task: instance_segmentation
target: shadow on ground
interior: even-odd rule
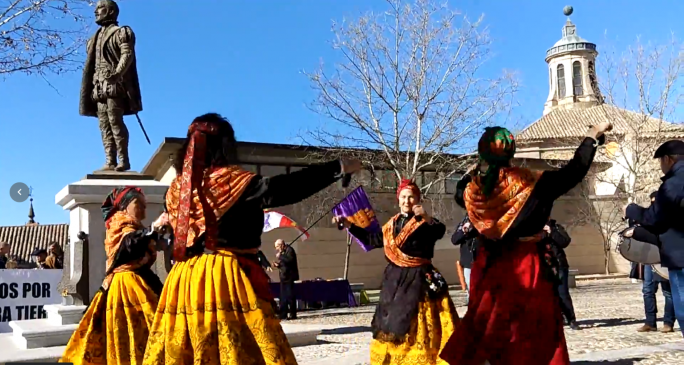
[[[362,333],[371,331],[371,326],[355,326],[353,327],[344,327],[332,329],[328,329],[322,330],[321,335],[340,335],[351,334]]]
[[[643,319],[625,318],[615,318],[613,319],[600,319],[582,320],[578,320],[577,323],[578,325],[583,326],[595,328],[608,327],[614,327],[619,326],[636,324],[643,323]]]
[[[632,358],[628,359],[613,360],[593,361],[571,361],[571,365],[597,365],[601,364],[606,365],[632,365],[639,361],[644,360],[644,358]]]

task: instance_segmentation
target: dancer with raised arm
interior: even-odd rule
[[[472,224],[479,233],[479,248],[472,270],[470,298],[467,312],[440,356],[451,365],[509,365],[514,364],[537,365],[566,365],[570,363],[563,328],[563,320],[554,286],[558,268],[553,266],[551,248],[543,244],[544,227],[548,220],[555,200],[580,183],[587,173],[594,158],[597,146],[605,141],[604,132],[611,130],[613,125],[606,122],[590,128],[571,160],[560,170],[539,172],[511,166],[510,162],[515,155],[515,139],[507,129],[500,127],[487,128],[478,143],[479,166],[468,172],[457,185],[456,202],[465,208]]]
[[[421,204],[421,194],[418,186],[408,180],[402,180],[397,191],[400,212],[384,225],[381,233],[372,234],[341,217],[333,217],[333,223],[342,224],[357,238],[368,246],[378,248],[383,247],[388,263],[384,273],[380,298],[372,323],[373,340],[371,344],[371,364],[376,365],[403,364],[420,365],[445,364],[439,357],[440,352],[458,322],[458,315],[448,292],[447,283],[431,262],[436,241],[442,238],[446,231],[445,225],[427,213]]]
[[[98,364],[116,365],[121,364],[142,364],[145,349],[162,285],[161,280],[150,270],[156,259],[158,231],[165,223],[163,216],[154,222],[151,229],[144,227],[141,221],[145,219],[145,198],[141,190],[135,187],[126,187],[113,190],[102,205],[102,210],[106,227],[105,251],[107,259],[106,264],[106,276],[99,291],[95,295],[77,328],[71,338],[60,361],[79,365]]]
[[[257,260],[264,220],[264,210],[297,203],[334,183],[345,174],[355,173],[361,166],[357,160],[334,161],[310,167],[290,174],[268,177],[259,176],[240,168],[233,128],[226,119],[213,112],[196,118],[189,127],[186,143],[177,153],[175,167],[178,174],[167,192],[166,205],[169,220],[174,232],[174,265],[165,282],[146,351],[144,365],[239,364],[292,365],[297,363],[274,309],[267,276]]]

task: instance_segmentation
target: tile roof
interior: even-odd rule
[[[69,224],[55,224],[45,225],[37,224],[35,225],[13,226],[0,226],[0,242],[8,242],[11,246],[9,255],[29,261],[33,249],[37,247],[46,249],[51,242],[58,241],[64,249],[69,237],[68,232]]]
[[[555,109],[527,127],[515,137],[518,141],[531,142],[553,139],[574,138],[582,137],[587,132],[587,126],[601,123],[609,120],[613,123],[614,129],[612,133],[618,135],[631,134],[634,130],[635,121],[640,127],[639,134],[643,136],[654,135],[659,131],[666,133],[672,138],[684,137],[684,125],[671,123],[650,117],[647,121],[643,121],[644,115],[636,112],[630,111],[606,104],[602,104],[588,108]]]

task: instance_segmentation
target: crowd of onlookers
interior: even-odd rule
[[[0,242],[0,269],[62,269],[63,265],[64,253],[61,246],[58,242],[52,242],[46,249],[36,247],[31,254],[31,259],[28,261],[11,253],[11,244],[6,242]]]

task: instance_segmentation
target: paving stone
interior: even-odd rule
[[[644,316],[643,297],[641,291],[641,283],[633,283],[628,279],[613,279],[613,280],[579,281],[576,289],[570,289],[581,330],[575,331],[566,328],[566,338],[573,364],[601,364],[604,356],[607,364],[679,365],[684,364],[684,349],[670,349],[667,344],[683,343],[682,334],[677,326],[674,333],[664,334],[659,332],[649,333],[640,333],[636,331],[643,323]],[[292,323],[306,323],[345,327],[344,329],[328,330],[318,337],[319,341],[317,345],[299,347],[294,349],[300,364],[309,365],[342,364],[361,365],[369,364],[367,360],[368,345],[371,339],[370,326],[375,306],[363,306],[365,307],[332,309],[300,313],[300,318]],[[465,312],[465,297],[461,291],[453,291],[452,296],[461,317]],[[664,299],[662,294],[657,293],[659,316],[664,311]],[[662,320],[657,324],[662,327]],[[625,357],[620,357],[623,352]]]

